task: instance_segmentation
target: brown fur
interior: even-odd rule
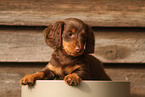
[[[45,35],[45,40],[46,44],[54,49],[54,51],[52,55],[52,57],[48,65],[41,71],[37,73],[33,74],[27,75],[20,81],[21,85],[34,85],[35,80],[40,79],[64,79],[67,84],[72,85],[77,85],[82,79],[85,80],[111,80],[107,74],[105,73],[104,68],[101,62],[93,56],[88,54],[95,52],[94,51],[94,47],[95,43],[94,36],[92,29],[86,24],[80,20],[78,19],[72,18],[68,18],[63,21],[59,21],[55,23],[50,25],[44,30]]]

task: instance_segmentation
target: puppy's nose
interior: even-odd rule
[[[81,51],[80,47],[77,46],[76,49],[77,52],[80,52]]]

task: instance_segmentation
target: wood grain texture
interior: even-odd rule
[[[14,27],[10,28],[6,27],[6,28],[0,30],[0,61],[19,61],[17,62],[21,61],[25,62],[30,61],[48,61],[50,59],[51,55],[51,53],[53,50],[51,49],[45,44],[43,35],[42,31],[44,30],[37,28],[35,28],[35,27],[31,29],[23,27]]]
[[[95,44],[95,56],[105,63],[145,63],[145,29],[143,28],[94,28],[95,38],[96,39]],[[46,62],[50,60],[53,49],[52,49],[46,45],[44,39],[43,35],[44,36],[42,32],[44,28],[38,27],[1,27],[0,30],[0,61],[3,62]]]
[[[121,27],[119,26],[128,27],[128,26],[135,27],[145,27],[145,0],[120,0],[122,1],[114,0],[64,0],[66,1],[58,0],[42,0],[36,1],[38,0],[0,0],[0,25],[39,25],[37,26],[47,25],[53,22],[54,21],[71,17],[79,18],[86,22],[87,23],[92,26],[114,26]]]
[[[113,63],[111,62],[120,63],[143,63],[145,62],[144,58],[145,60],[145,29],[143,28],[139,28],[135,29],[131,28],[109,28],[105,29],[101,28],[103,29],[95,29],[95,36],[96,40],[95,47],[95,55],[100,59],[104,61],[102,62],[108,62]]]

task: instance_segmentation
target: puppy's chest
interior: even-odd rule
[[[72,65],[75,61],[75,60],[65,56],[60,56],[59,59],[59,64],[64,65]]]
[[[63,77],[64,76],[71,73],[76,70],[82,67],[83,65],[84,67],[86,62],[83,60],[85,60],[85,56],[74,57],[65,55],[62,51],[57,51],[59,52],[54,52],[51,59],[49,64],[48,65],[49,70],[53,71],[55,74]]]
[[[48,69],[52,71],[57,75],[64,75],[69,74],[76,70],[77,69],[79,69],[82,65],[83,64],[70,66],[69,65],[64,67],[60,66],[53,66],[50,62],[48,65]]]

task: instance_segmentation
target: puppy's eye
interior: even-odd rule
[[[72,34],[73,33],[68,33],[68,37],[69,35],[71,38]]]
[[[70,32],[68,32],[67,35],[68,37],[72,37],[74,35]]]

